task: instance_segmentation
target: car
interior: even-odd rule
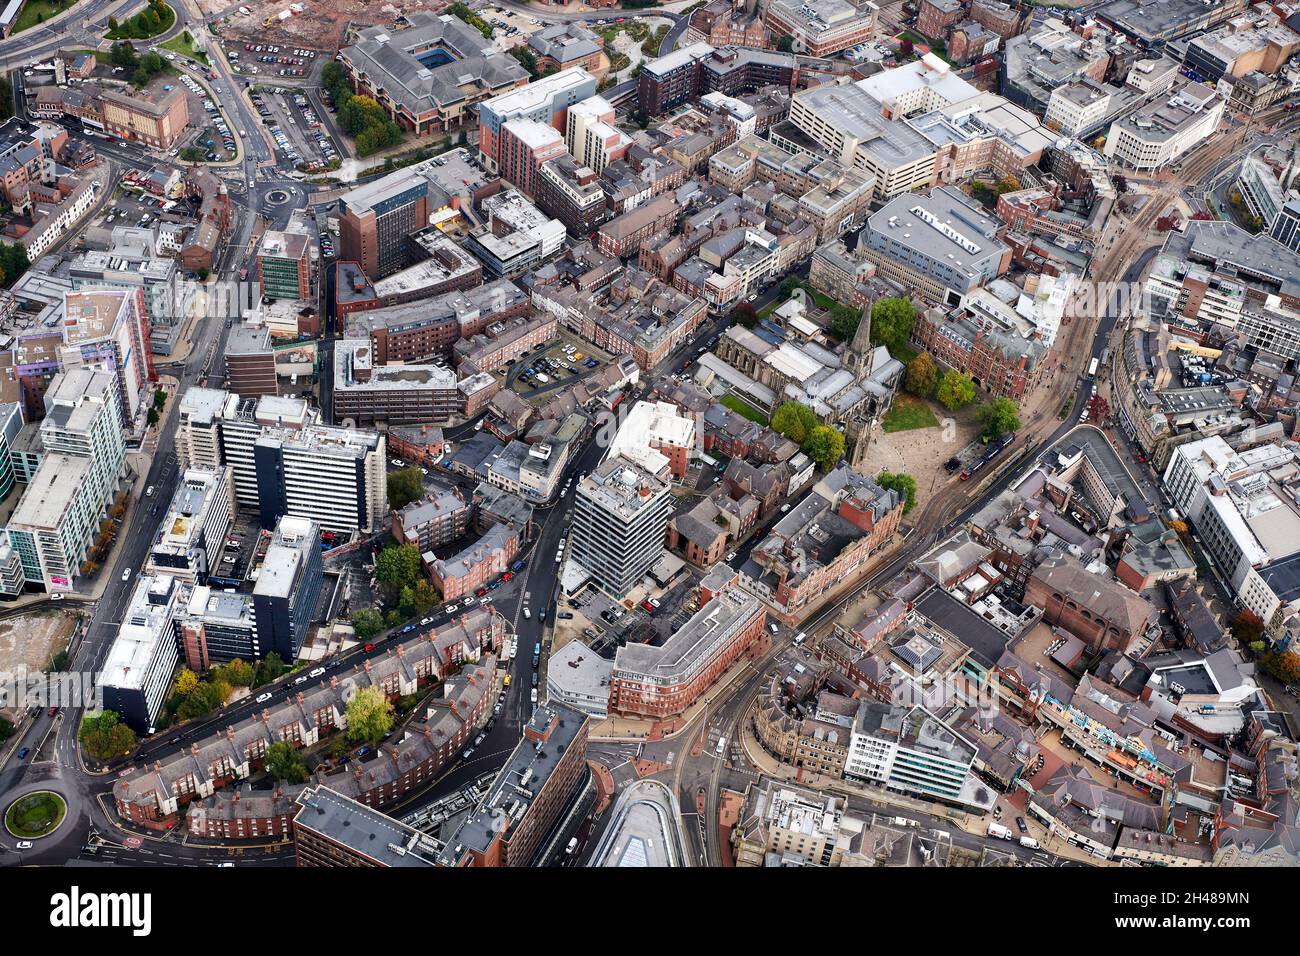
[[[305,684],[309,678],[305,675],[301,675],[293,681],[294,685],[298,685]]]
[[[641,608],[649,614],[654,614],[655,610],[656,610],[649,600],[643,600],[640,605]]]
[[[18,751],[17,755],[17,759],[22,760],[26,759],[26,758],[30,752],[30,747],[23,747]]]
[[[154,486],[151,485],[147,487],[145,493],[145,497],[152,497],[154,493]]]
[[[531,676],[531,684],[534,688],[537,687],[539,679],[536,671],[534,671]]]
[[[59,593],[55,593],[50,596],[49,601],[60,601],[64,600],[65,595]]]
[[[473,753],[473,748],[469,748],[464,751],[462,755],[463,759],[469,759]]]
[[[265,703],[271,700],[273,695],[268,692],[257,696],[255,699],[255,703],[262,704],[260,703]]]
[[[181,735],[175,735],[169,739],[168,744],[179,744],[182,739]]]
[[[485,734],[481,733],[474,739],[474,746],[476,747],[482,744],[482,743],[485,738]]]
[[[778,626],[774,623],[770,623],[769,628],[770,632],[775,635],[779,632]]]
[[[478,603],[481,605],[486,605],[492,602],[492,598],[488,596],[480,598]]]
[[[446,605],[444,610],[449,613],[454,612],[460,608],[458,604],[453,602]]]
[[[500,714],[502,708],[502,704],[498,702],[494,706],[493,710],[494,714]]]
[[[317,667],[309,672],[308,676],[313,678],[323,676],[325,673],[325,667]]]
[[[125,582],[129,580],[132,574],[132,568],[126,568],[123,572],[121,576],[121,580]]]
[[[507,582],[511,580],[514,576],[512,572],[508,571],[502,574],[501,579],[503,582]]]
[[[487,595],[488,591],[487,587],[481,587],[475,591],[475,596],[481,598]]]
[[[59,706],[51,706],[47,712],[47,716],[52,717],[56,716],[59,710]]]
[[[1028,833],[1028,829],[1024,817],[1018,816],[1015,821],[1018,828],[1021,833]]]
[[[734,551],[729,553],[728,553],[725,560],[728,562],[730,562],[736,559],[738,553]]]
[[[25,850],[32,849],[34,845],[32,841],[23,840],[16,843],[16,850]]]
[[[649,598],[650,602],[655,609],[660,609],[661,605],[660,601],[656,598]]]
[[[558,616],[561,619],[570,620],[568,619],[573,619],[574,615],[570,612],[560,612]]]

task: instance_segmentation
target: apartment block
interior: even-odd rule
[[[573,521],[568,558],[582,567],[604,591],[621,598],[635,586],[658,559],[664,548],[671,496],[669,485],[623,458],[609,458],[577,483]]]

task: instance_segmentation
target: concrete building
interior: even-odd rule
[[[1174,91],[1167,99],[1155,101],[1112,123],[1104,147],[1104,154],[1119,163],[1140,170],[1159,169],[1172,163],[1189,150],[1206,141],[1217,128],[1226,104],[1211,88],[1199,83],[1186,83]]]
[[[357,425],[368,426],[381,422],[392,424],[409,424],[431,422],[446,423],[463,411],[456,373],[442,365],[413,363],[409,364],[375,365],[372,359],[373,347],[368,339],[348,338],[338,341],[334,349],[333,410],[336,421],[349,421]]]
[[[234,500],[229,467],[221,469],[188,468],[181,472],[178,486],[150,550],[145,567],[147,574],[169,575],[191,584],[205,582],[209,574],[217,569],[220,556],[234,517]]]
[[[125,447],[114,379],[109,373],[86,368],[75,368],[56,376],[45,396],[46,415],[39,428],[43,455],[8,523],[8,542],[21,560],[25,580],[53,592],[73,591],[102,520],[112,503],[125,472]]]
[[[482,261],[486,271],[494,277],[516,278],[536,268],[562,249],[566,236],[565,224],[549,217],[517,191],[500,192],[482,202],[481,211],[486,222],[472,230],[466,242],[467,248]],[[499,142],[508,137],[499,136]]]
[[[664,546],[672,492],[667,484],[624,459],[610,457],[577,483],[568,558],[582,567],[602,589],[621,599],[635,586],[659,558]]]
[[[501,161],[501,129],[508,122],[521,119],[535,121],[562,131],[567,129],[567,108],[596,95],[597,81],[586,69],[575,67],[554,73],[479,104],[479,160],[490,171],[498,171]]]
[[[565,140],[570,152],[579,165],[587,166],[599,174],[611,163],[624,157],[631,143],[630,138],[615,126],[615,112],[613,106],[601,96],[593,96],[576,104],[569,109],[566,117]]]
[[[263,653],[276,652],[284,662],[296,661],[316,613],[323,584],[319,526],[307,519],[286,516],[280,519],[265,551],[259,567],[255,569],[256,581],[253,591],[253,608],[258,638]]]
[[[538,193],[538,178],[540,165],[566,154],[564,136],[552,126],[537,121],[520,119],[507,122],[502,125],[500,132],[499,159],[502,178],[513,185],[530,198],[535,198]]]
[[[109,290],[66,293],[64,299],[63,346],[59,354],[59,367],[66,369],[81,365],[99,368],[112,375],[123,426],[130,430],[142,426],[151,382],[154,378],[143,292],[138,290]]]
[[[863,700],[854,719],[844,773],[846,778],[881,786],[922,799],[981,808],[992,804],[995,794],[973,776],[977,747],[954,731],[923,707],[904,707]]]
[[[178,659],[173,623],[177,610],[179,581],[169,576],[142,576],[136,582],[117,635],[109,649],[97,678],[103,709],[116,712],[121,720],[142,736],[152,732],[154,724],[170,694]]]
[[[249,398],[278,395],[279,386],[276,365],[276,354],[272,345],[270,328],[266,326],[241,325],[231,329],[227,335],[224,355],[225,375],[225,386],[232,391]]]
[[[941,187],[930,192],[897,197],[869,217],[860,239],[863,254],[876,265],[880,276],[916,292],[929,301],[950,306],[958,305],[966,294],[1003,274],[1010,265],[1010,249],[996,237],[1001,224],[981,211],[975,203],[954,187]]]

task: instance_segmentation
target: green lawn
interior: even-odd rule
[[[904,394],[898,394],[890,411],[882,420],[882,427],[885,432],[890,433],[930,427],[938,427],[939,422],[928,404],[923,400]]]
[[[205,65],[210,64],[206,53],[196,48],[192,42],[186,42],[186,34],[183,32],[161,44],[162,48],[193,59]]]
[[[765,427],[769,424],[769,418],[758,409],[736,396],[727,394],[720,399],[720,403],[729,409],[736,412],[744,417]]]
[[[105,38],[111,40],[143,40],[162,35],[172,28],[176,21],[175,11],[169,6],[165,6],[165,13],[161,15],[161,21],[158,29],[150,32],[145,36],[133,36],[127,21],[120,22],[118,28],[114,30],[110,30],[105,33]]]
[[[21,12],[10,35],[16,34],[42,23],[72,6],[77,0],[29,0]]]
[[[50,791],[38,791],[19,798],[7,810],[5,816],[5,828],[15,836],[25,838],[44,836],[54,831],[62,821],[67,811],[67,805],[59,795]]]

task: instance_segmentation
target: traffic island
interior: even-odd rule
[[[33,839],[46,836],[56,831],[66,817],[67,811],[66,801],[54,791],[43,790],[24,795],[10,804],[5,813],[5,827],[11,835],[20,839]]]

